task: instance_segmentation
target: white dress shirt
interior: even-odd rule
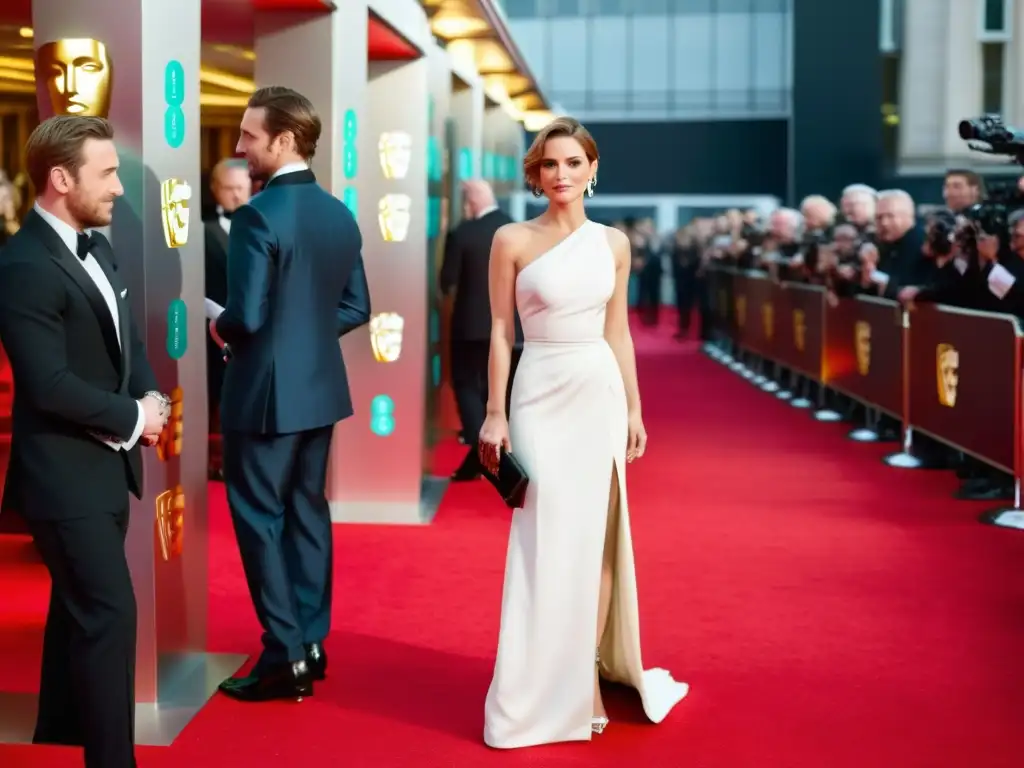
[[[499,209],[499,205],[492,205],[483,209],[477,214],[476,218],[480,219],[489,214]]]
[[[71,226],[43,208],[37,203],[33,208],[55,232],[74,257],[74,261],[81,266],[96,286],[104,300],[112,319],[119,346],[126,342],[120,337],[119,310],[114,290],[92,253],[87,254],[83,261],[77,257],[78,232]],[[137,403],[138,411],[138,420],[131,438],[125,442],[93,434],[96,438],[115,450],[130,450],[140,438],[145,425],[146,417],[141,403]],[[88,230],[85,234],[91,234]]]
[[[219,225],[226,234],[230,235],[231,221],[225,214],[224,207],[219,205],[216,207],[216,211]]]
[[[269,181],[282,175],[299,171],[305,171],[309,170],[308,164],[301,162],[295,162],[284,165],[271,175]]]

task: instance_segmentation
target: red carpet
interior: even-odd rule
[[[307,702],[248,706],[215,697],[170,749],[140,748],[141,768],[260,768],[323,765],[350,768],[485,768],[489,766],[606,766],[618,768],[994,768],[1022,766],[1024,688],[1024,535],[977,524],[978,506],[950,499],[955,483],[949,474],[899,472],[879,463],[882,448],[847,443],[840,427],[823,425],[757,391],[724,368],[652,331],[638,333],[640,375],[650,438],[649,454],[629,474],[646,662],[670,669],[693,686],[691,694],[659,727],[645,724],[634,695],[622,691],[610,697],[611,727],[596,741],[496,754],[481,744],[482,709],[495,647],[508,516],[483,485],[452,488],[433,526],[425,528],[337,527],[336,628],[328,643],[333,675]],[[211,628],[213,650],[258,652],[258,638],[219,486],[212,497]],[[49,748],[0,747],[0,766],[80,766],[74,751]],[[21,631],[9,613],[0,618],[2,637]],[[24,649],[25,632],[3,645]]]

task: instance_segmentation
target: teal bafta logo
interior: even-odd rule
[[[357,114],[352,108],[345,112],[343,120],[343,171],[345,179],[351,182],[355,179],[358,171],[358,149],[357,145],[358,129]],[[358,218],[358,201],[357,190],[354,185],[348,185],[343,189],[342,201],[354,216]]]
[[[185,95],[185,75],[183,65],[178,60],[171,60],[166,64],[164,88],[166,108],[164,119],[164,133],[167,144],[172,148],[177,149],[183,144],[185,135],[185,117],[182,107]]]
[[[391,397],[384,395],[377,395],[371,402],[371,430],[376,436],[386,437],[391,435],[395,431],[394,403]]]
[[[184,356],[187,349],[187,307],[181,299],[174,299],[168,309],[166,346],[168,354],[172,359],[177,360]]]

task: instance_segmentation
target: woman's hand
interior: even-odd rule
[[[626,459],[628,463],[643,456],[645,452],[647,443],[647,435],[641,415],[638,411],[629,413],[628,422],[628,438],[626,455]]]
[[[508,423],[504,413],[492,413],[487,416],[479,434],[478,455],[482,465],[491,475],[497,475],[500,461],[502,447],[507,452],[511,452]]]

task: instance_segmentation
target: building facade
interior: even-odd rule
[[[504,0],[509,25],[544,90],[561,111],[581,118],[593,132],[603,153],[598,196],[645,197],[643,215],[654,209],[707,210],[726,200],[793,200],[815,191],[832,197],[851,181],[879,184],[882,175],[881,64],[878,48],[880,17],[878,3],[824,3],[819,0]],[[686,198],[688,202],[668,204],[668,198]]]
[[[1024,4],[1019,0],[882,0],[879,46],[883,57],[887,160],[892,173],[905,186],[917,189],[921,198],[935,188],[938,178],[949,168],[969,168],[993,177],[1019,174],[1020,168],[1004,158],[994,158],[970,150],[957,133],[959,121],[985,114],[1000,114],[1010,126],[1024,126]]]

